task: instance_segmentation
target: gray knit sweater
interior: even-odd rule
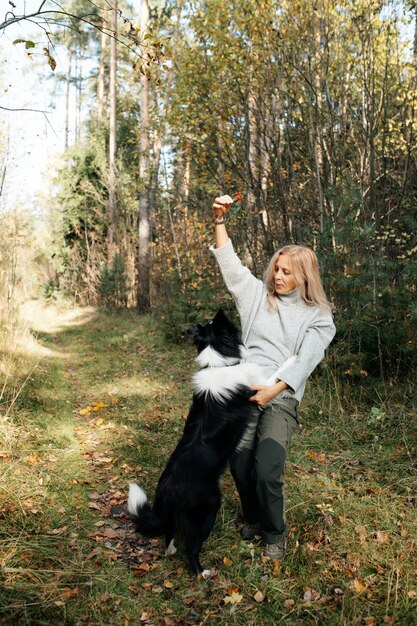
[[[293,395],[299,402],[303,398],[307,378],[324,357],[325,351],[335,334],[335,326],[330,312],[324,312],[318,307],[307,305],[297,289],[284,295],[275,297],[276,309],[272,311],[264,283],[253,275],[247,267],[243,266],[233,248],[231,240],[221,248],[210,247],[219,265],[226,286],[234,298],[240,318],[242,331],[242,339],[248,351],[247,360],[256,363],[263,368],[266,377],[272,382],[276,377],[286,382],[290,389],[282,392],[281,396]]]

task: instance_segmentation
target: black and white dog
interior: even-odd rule
[[[149,537],[165,536],[167,556],[175,554],[174,537],[183,538],[190,567],[195,575],[210,578],[210,570],[203,569],[198,558],[203,544],[212,530],[221,502],[221,495],[219,481],[229,459],[236,449],[247,429],[256,425],[256,410],[248,398],[254,395],[251,385],[264,384],[260,369],[254,364],[243,362],[244,350],[236,327],[220,309],[211,323],[193,326],[186,330],[199,351],[196,360],[200,368],[193,378],[193,398],[182,436],[170,458],[158,482],[153,507],[149,505],[145,492],[135,484],[130,484],[128,503],[128,510],[138,532]]]

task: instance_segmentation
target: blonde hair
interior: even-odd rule
[[[331,311],[332,308],[325,294],[322,284],[317,256],[310,248],[300,245],[286,245],[277,251],[271,259],[264,276],[264,282],[268,293],[271,299],[275,295],[276,291],[275,286],[275,268],[279,256],[284,254],[289,255],[290,265],[296,284],[305,303],[310,306],[317,306],[326,311]]]

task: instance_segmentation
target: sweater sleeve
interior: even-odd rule
[[[274,376],[285,382],[295,392],[307,379],[324,357],[326,349],[331,342],[336,332],[335,326],[331,315],[323,315],[311,324],[307,329],[297,354],[286,361],[276,372]]]
[[[228,290],[235,300],[237,309],[240,315],[243,327],[248,318],[255,298],[259,291],[263,289],[263,283],[253,275],[249,269],[242,264],[233,247],[230,238],[227,244],[218,249],[214,245],[210,246],[210,250],[213,254],[219,266],[223,279]]]

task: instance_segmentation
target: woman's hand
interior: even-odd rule
[[[213,212],[213,216],[215,220],[219,220],[223,218],[230,208],[233,203],[233,199],[228,195],[223,195],[225,196],[217,197],[214,201],[212,206]]]
[[[267,405],[281,392],[289,386],[283,381],[279,381],[271,386],[260,385],[252,386],[252,389],[256,392],[249,400],[256,403],[260,408],[264,408]]]

